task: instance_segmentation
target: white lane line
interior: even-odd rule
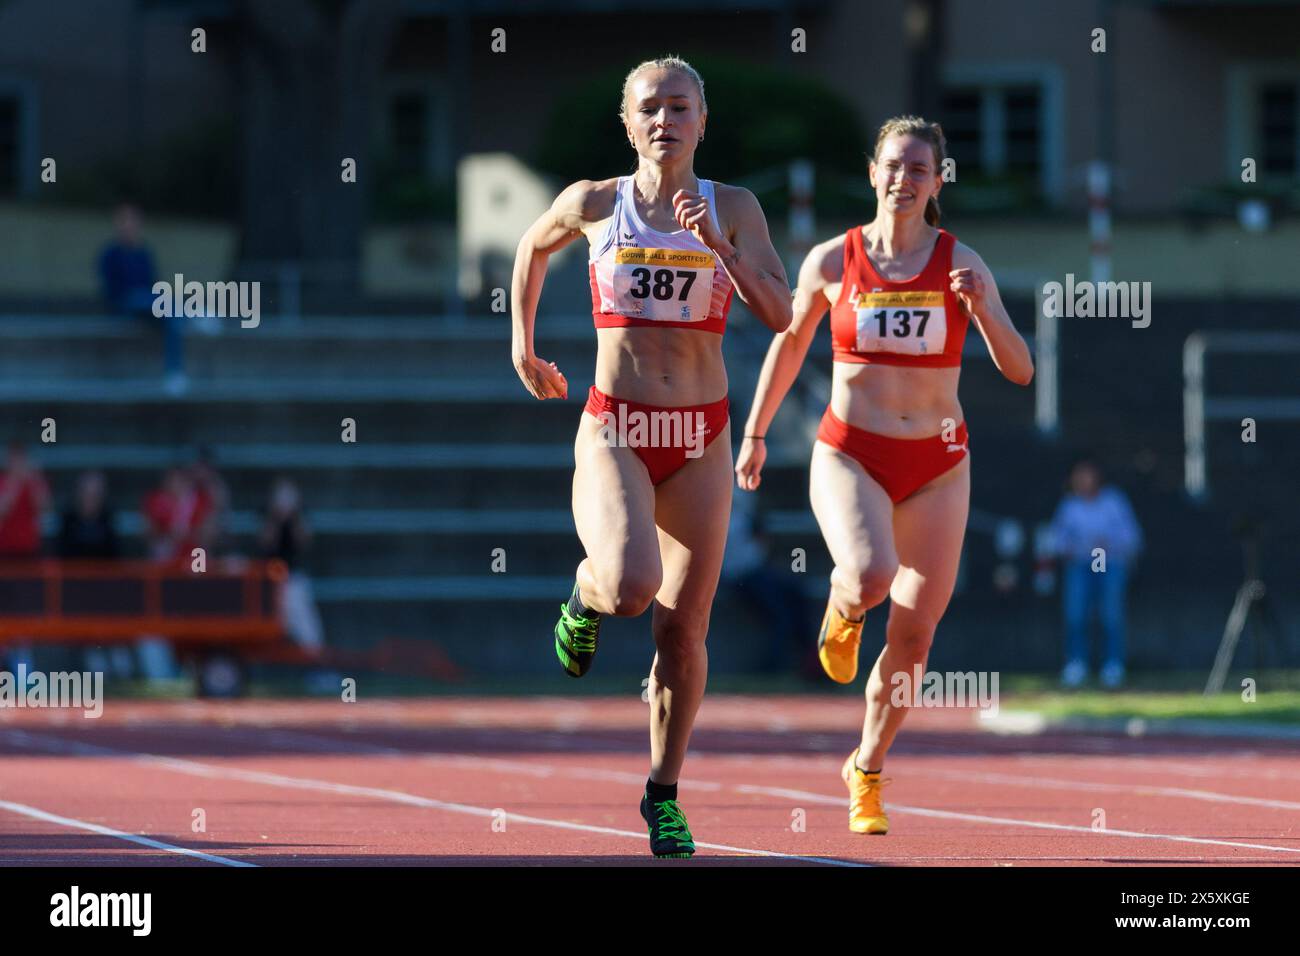
[[[210,779],[226,779],[286,788],[373,798],[389,802],[474,816],[494,818],[495,809],[432,799],[391,789],[359,786],[209,764],[63,740],[42,734],[14,731],[6,735],[20,745],[47,750],[123,758],[139,764]],[[649,839],[646,833],[525,815],[507,811],[507,819],[518,823],[629,838],[644,843]],[[869,867],[870,863],[801,855],[696,841],[695,846],[722,852],[844,867]]]
[[[947,770],[917,766],[909,769],[909,774],[994,784],[1022,785],[1042,788],[1123,793],[1147,796],[1162,796],[1290,810],[1300,810],[1300,802],[1229,794],[1220,792],[1134,783],[1130,784],[1078,781],[1068,779],[985,772]],[[457,755],[432,755],[351,741],[335,744],[333,738],[300,732],[276,732],[261,738],[287,746],[324,751],[333,746],[346,746],[349,751],[391,756],[402,756],[430,759],[446,764],[524,773],[536,776],[551,776],[552,770],[520,761]],[[573,778],[639,783],[642,778],[637,773],[579,768],[565,768],[560,772]],[[722,784],[693,780],[687,785],[693,789],[716,791],[723,788]],[[822,758],[812,757],[808,760],[827,764]],[[752,763],[752,758],[747,755],[743,760]],[[834,762],[836,770],[843,761]]]
[[[1300,846],[1288,847],[1169,834],[1113,829],[1097,829],[1087,826],[1025,820],[890,804],[889,811],[915,815],[972,822],[1074,832],[1099,836],[1114,836],[1262,850],[1300,854]],[[846,799],[797,790],[749,785],[737,785],[734,789],[745,792],[842,806]]]
[[[909,774],[947,779],[996,784],[1007,784],[1043,788],[1122,793],[1145,796],[1156,795],[1223,803],[1231,803],[1285,810],[1300,810],[1300,802],[1227,794],[1221,792],[1161,786],[1135,782],[1130,784],[1078,781],[1059,778],[1035,777],[989,772],[968,772],[919,767],[909,770]]]
[[[0,800],[0,809],[69,828],[81,830],[134,843],[154,849],[233,867],[257,867],[254,863],[232,859],[166,843],[143,836],[122,831],[102,825],[58,815],[23,804]]]
[[[1196,764],[1167,761],[1163,756],[1157,755],[1154,760],[1145,755],[1135,755],[1128,757],[1088,758],[1090,766],[1114,764],[1116,768],[1128,772],[1153,769],[1165,773],[1204,778],[1221,778],[1231,772],[1239,772],[1261,780],[1300,780],[1300,774],[1276,767],[1261,768],[1253,765],[1252,761],[1260,759],[1286,759],[1284,754],[1262,754],[1256,751],[1248,751],[1230,755],[1216,756],[1213,765]],[[1015,757],[1017,762],[1032,764],[1057,764],[1062,762],[1061,758],[1053,755],[1023,754]]]
[[[1239,804],[1281,810],[1300,810],[1300,801],[1281,800],[1178,787],[1165,787],[1142,783],[1113,783],[992,773],[985,771],[942,770],[936,767],[916,766],[908,770],[910,774],[973,782],[1044,788],[1048,790],[1074,790],[1098,792],[1131,793],[1141,796],[1167,796],[1213,803]],[[550,778],[549,768],[538,773],[537,765],[516,761],[498,760],[488,757],[433,756],[390,747],[295,731],[273,731],[268,734],[258,734],[250,728],[238,727],[226,733],[254,737],[258,740],[291,749],[299,748],[327,752],[331,749],[345,749],[353,753],[372,753],[381,756],[416,757],[468,767],[478,766]],[[565,767],[563,773],[574,778],[640,784],[642,775],[613,770],[590,770],[583,767]],[[769,762],[798,761],[787,757],[766,758],[763,754],[750,754],[736,760]],[[687,785],[694,790],[719,791],[723,784],[693,780]],[[840,766],[841,761],[827,761],[819,757],[801,758],[810,763]]]
[[[1117,836],[1130,836],[1223,846],[1244,847],[1282,852],[1300,853],[1300,847],[1283,847],[1261,844],[1252,844],[1178,835],[1109,829],[1102,831],[1090,827],[1048,823],[961,813],[900,805],[891,803],[889,809],[905,813],[980,822],[1054,829]],[[690,780],[687,787],[699,787],[702,782],[714,790],[720,787],[738,792],[771,796],[813,799],[817,802],[841,806],[846,802],[846,797],[832,797],[822,794],[753,785],[728,785],[702,781]],[[505,772],[518,772],[523,763],[462,756],[443,757],[411,754],[422,759],[444,763],[451,763]],[[576,768],[572,770],[527,764],[538,775],[557,775],[588,778],[592,772]]]
[[[1110,829],[1095,830],[1091,827],[997,817],[891,804],[888,809],[903,813],[992,824],[1019,826],[1103,835],[1153,839],[1219,846],[1256,849],[1287,853],[1300,853],[1300,848],[1238,842],[1181,835]],[[506,773],[526,773],[536,776],[556,775],[581,779],[617,779],[623,776],[634,778],[632,782],[640,782],[639,775],[579,768],[554,767],[537,763],[460,755],[433,755],[349,741],[349,746],[384,756],[402,756],[427,762],[480,768]],[[692,779],[686,786],[691,788],[724,789],[745,793],[800,799],[841,806],[845,803],[845,797],[753,785],[732,785]],[[330,737],[296,732],[283,741],[322,746],[330,741]],[[1074,782],[1062,781],[1072,788],[1079,788]],[[1266,801],[1270,805],[1282,801]],[[1116,784],[1117,789],[1128,789]]]

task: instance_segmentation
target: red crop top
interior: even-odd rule
[[[907,365],[921,367],[950,367],[959,365],[970,318],[949,285],[955,237],[941,229],[931,257],[920,273],[904,281],[889,281],[879,276],[864,248],[862,227],[854,226],[845,237],[843,277],[839,296],[831,310],[832,349],[834,361],[867,364]]]

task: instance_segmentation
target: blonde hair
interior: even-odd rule
[[[940,124],[929,122],[918,116],[907,115],[890,118],[880,127],[871,161],[878,162],[884,142],[892,135],[910,135],[924,140],[931,145],[935,158],[936,173],[947,157],[946,148],[946,139]],[[932,196],[928,199],[924,215],[926,223],[937,228],[940,218],[940,208],[936,198]]]
[[[707,105],[704,93],[704,83],[698,72],[686,61],[675,54],[644,61],[633,68],[627,75],[623,85],[619,113],[620,118],[626,122],[626,103],[632,82],[640,72],[651,69],[671,70],[681,72],[693,81],[696,86],[700,102],[701,114],[707,114]]]

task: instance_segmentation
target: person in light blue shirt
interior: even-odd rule
[[[1089,668],[1088,629],[1091,609],[1097,608],[1106,640],[1100,680],[1106,688],[1116,688],[1124,682],[1126,647],[1125,618],[1125,594],[1129,573],[1142,544],[1141,531],[1128,500],[1120,489],[1102,483],[1101,471],[1093,460],[1078,461],[1071,473],[1070,489],[1058,506],[1051,523],[1054,550],[1061,563],[1066,644],[1066,661],[1061,680],[1066,687],[1078,687],[1086,680]]]

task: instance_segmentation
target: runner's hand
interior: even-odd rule
[[[744,438],[739,452],[735,469],[738,487],[743,490],[752,491],[757,489],[761,481],[761,471],[765,462],[767,452],[765,439]]]
[[[554,362],[548,362],[536,356],[520,358],[515,361],[516,370],[529,392],[536,398],[540,400],[551,398],[567,399],[567,381]]]
[[[973,269],[969,268],[953,269],[949,274],[951,290],[955,293],[969,314],[973,316],[983,314],[986,294],[985,284],[981,275]]]
[[[676,192],[673,197],[674,213],[676,220],[683,228],[688,230],[701,242],[710,249],[715,249],[721,245],[723,240],[709,212],[709,203],[702,194],[682,189]]]

